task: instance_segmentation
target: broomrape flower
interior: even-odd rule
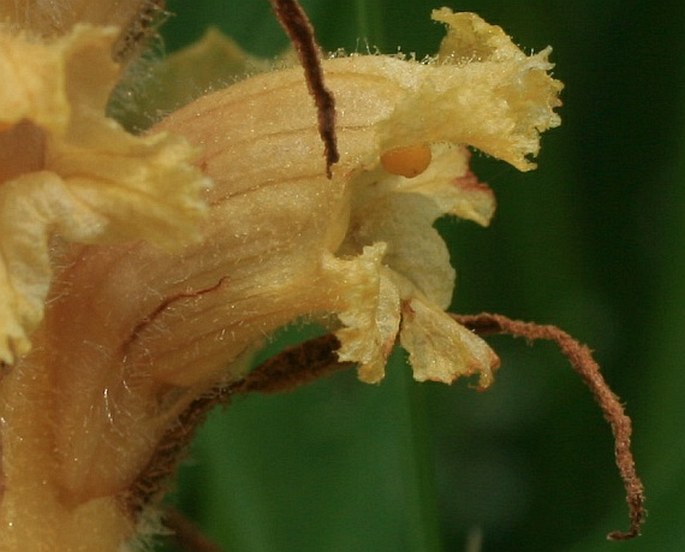
[[[29,335],[41,321],[53,267],[50,250],[61,246],[55,240],[85,243],[107,243],[141,238],[169,250],[178,247],[178,243],[197,233],[197,223],[207,209],[200,194],[210,181],[189,163],[195,153],[184,140],[159,133],[144,137],[132,136],[105,115],[105,106],[122,67],[112,60],[112,49],[120,35],[116,28],[75,23],[68,31],[45,37],[47,30],[39,18],[29,29],[18,28],[17,21],[6,20],[0,30],[0,77],[4,83],[0,95],[0,350],[0,360],[9,364],[30,350]]]
[[[170,114],[142,136],[131,135],[104,114],[109,95],[121,73],[121,60],[130,46],[126,37],[146,31],[139,13],[150,15],[148,2],[123,2],[115,9],[81,10],[82,17],[25,17],[10,9],[0,33],[0,71],[4,84],[0,96],[0,350],[4,373],[0,388],[2,550],[118,550],[144,529],[190,430],[184,428],[201,398],[246,376],[251,356],[274,330],[303,317],[320,321],[336,333],[339,361],[357,364],[360,380],[373,383],[383,379],[386,360],[396,340],[409,352],[415,379],[451,383],[456,377],[476,375],[482,389],[490,384],[499,359],[483,340],[444,311],[452,297],[454,273],[444,244],[432,224],[447,213],[487,226],[496,207],[492,191],[469,171],[469,146],[528,171],[539,148],[539,133],[557,125],[560,83],[549,76],[549,49],[526,57],[501,30],[472,15],[436,9],[432,16],[448,29],[438,55],[424,63],[395,56],[349,56],[324,60],[325,83],[335,98],[338,163],[328,150],[328,176],[322,161],[317,111],[300,67],[263,73],[197,99]]]

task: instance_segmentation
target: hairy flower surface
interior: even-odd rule
[[[30,350],[29,335],[41,321],[52,272],[49,247],[58,247],[53,238],[84,243],[103,243],[142,238],[164,247],[175,248],[183,239],[196,234],[197,223],[206,209],[200,193],[210,182],[188,163],[195,152],[181,139],[162,134],[137,137],[128,134],[114,121],[105,116],[105,105],[120,72],[119,66],[111,60],[112,47],[119,34],[116,29],[78,25],[66,34],[48,39],[0,28],[0,78],[3,84],[0,94],[0,330],[0,360],[9,363]]]
[[[42,541],[64,550],[117,550],[123,540],[132,537],[139,512],[129,511],[131,489],[149,467],[162,437],[199,395],[245,374],[251,354],[278,328],[304,317],[332,327],[341,343],[339,359],[357,363],[361,380],[375,383],[383,379],[386,359],[397,339],[409,353],[415,379],[449,382],[462,375],[478,375],[480,387],[488,386],[499,360],[484,342],[444,312],[451,300],[454,276],[446,247],[432,224],[446,213],[487,225],[495,209],[493,193],[468,171],[469,145],[526,170],[533,167],[528,157],[538,152],[538,133],[560,123],[553,111],[561,85],[549,76],[548,50],[528,58],[501,31],[474,16],[441,9],[433,17],[449,27],[438,57],[423,63],[396,57],[354,56],[324,61],[325,82],[335,96],[340,159],[326,178],[316,114],[300,67],[265,73],[200,98],[168,116],[144,137],[132,137],[103,115],[115,70],[101,81],[86,75],[107,73],[113,30],[79,26],[49,43],[6,32],[7,48],[36,48],[57,60],[29,79],[13,76],[11,63],[0,56],[0,72],[12,86],[0,93],[0,103],[35,98],[4,123],[2,152],[9,152],[0,190],[0,271],[0,353],[7,364],[19,356],[0,384],[4,488],[0,519],[7,550],[39,550]],[[197,167],[215,183],[211,186],[186,164],[193,151]]]
[[[385,361],[399,331],[401,343],[409,351],[416,378],[450,382],[460,374],[481,373],[481,385],[487,385],[497,358],[481,341],[442,313],[451,300],[454,278],[446,247],[431,224],[440,216],[451,213],[487,225],[494,210],[493,193],[469,174],[466,145],[473,145],[524,170],[533,167],[527,156],[538,152],[538,132],[559,123],[554,111],[560,84],[548,76],[547,50],[530,58],[522,54],[498,27],[489,26],[473,15],[440,10],[433,15],[450,26],[438,59],[423,63],[382,56],[355,56],[325,61],[326,82],[336,96],[338,141],[341,157],[329,182],[321,172],[318,134],[310,122],[316,117],[298,68],[261,75],[202,98],[170,116],[159,126],[181,133],[204,150],[199,163],[217,184],[209,195],[217,240],[224,240],[227,256],[202,260],[204,278],[211,265],[215,281],[225,275],[229,280],[221,292],[229,305],[261,300],[263,307],[238,314],[233,343],[251,343],[254,333],[265,333],[298,316],[335,313],[340,321],[341,359],[359,363],[361,379],[374,383],[382,378]],[[174,378],[185,379],[198,372],[178,365]]]

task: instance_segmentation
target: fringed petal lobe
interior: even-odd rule
[[[4,83],[0,93],[0,158],[3,162],[0,172],[0,313],[0,360],[9,363],[30,349],[29,335],[42,319],[43,305],[52,276],[49,245],[53,236],[82,243],[107,243],[124,240],[145,239],[169,250],[199,236],[198,224],[204,217],[207,208],[201,196],[210,183],[191,163],[197,152],[182,139],[162,134],[138,137],[129,134],[114,121],[105,116],[106,102],[119,74],[118,65],[111,60],[111,46],[117,35],[116,29],[76,25],[70,33],[50,40],[37,39],[5,30],[0,31],[0,77]]]

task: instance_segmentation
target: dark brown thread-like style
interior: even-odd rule
[[[593,358],[590,349],[573,338],[567,333],[553,325],[543,325],[513,320],[498,314],[483,313],[476,315],[452,315],[455,320],[480,335],[504,334],[529,340],[549,340],[556,344],[591,391],[614,435],[616,463],[624,486],[629,510],[630,526],[629,531],[613,531],[606,536],[610,540],[628,540],[640,535],[640,528],[646,517],[644,487],[636,472],[635,464],[631,449],[632,424],[630,418],[626,415],[618,397],[614,394],[604,379],[596,362]]]
[[[304,70],[308,88],[317,108],[319,133],[324,144],[326,163],[326,173],[329,179],[332,177],[332,167],[339,159],[335,127],[336,114],[334,97],[324,84],[323,74],[313,28],[302,8],[296,0],[270,0],[277,18],[285,30],[296,49],[302,66]]]

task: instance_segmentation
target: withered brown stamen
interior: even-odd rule
[[[498,314],[483,313],[476,315],[452,315],[455,320],[480,335],[504,334],[529,340],[546,340],[553,341],[567,358],[574,369],[581,377],[591,391],[605,418],[610,425],[614,436],[616,462],[625,489],[630,519],[630,527],[628,531],[613,531],[606,536],[610,540],[627,540],[640,535],[640,527],[646,518],[646,511],[644,505],[644,487],[636,472],[634,459],[630,448],[632,428],[631,420],[625,413],[619,399],[612,391],[604,379],[596,362],[592,357],[590,349],[573,338],[567,333],[553,325],[543,325],[513,320]]]
[[[319,132],[325,148],[326,172],[328,179],[332,177],[331,167],[339,160],[335,127],[335,102],[332,93],[326,88],[313,29],[304,11],[296,0],[270,0],[277,18],[296,48],[301,63],[304,69],[307,85],[317,107]]]

